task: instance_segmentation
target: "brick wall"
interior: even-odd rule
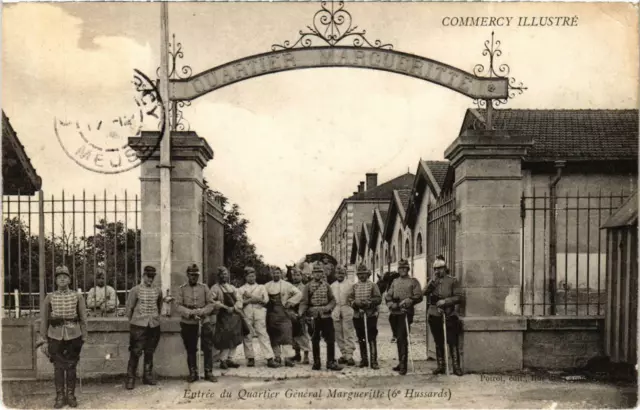
[[[527,329],[524,333],[523,348],[523,367],[554,369],[566,369],[584,367],[588,360],[604,353],[604,319],[600,318],[560,317],[541,317],[539,318],[530,318],[527,325]]]

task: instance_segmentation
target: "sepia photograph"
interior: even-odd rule
[[[638,396],[638,103],[640,52],[637,3],[328,1],[289,2],[187,1],[125,2],[11,2],[2,4],[2,259],[1,396],[5,408],[169,409],[208,408],[328,409],[333,408],[636,408]]]

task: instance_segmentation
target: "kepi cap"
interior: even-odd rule
[[[145,266],[143,272],[143,274],[148,276],[151,277],[155,277],[156,273],[156,268],[152,266]]]
[[[55,277],[57,277],[59,275],[64,274],[68,276],[70,279],[70,275],[69,270],[67,266],[62,265],[55,268]]]

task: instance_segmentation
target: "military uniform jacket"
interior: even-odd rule
[[[378,287],[375,283],[368,281],[363,282],[359,281],[354,284],[348,297],[349,302],[354,310],[354,318],[361,318],[361,309],[365,313],[367,317],[377,316],[379,311],[379,306],[382,301],[382,297]],[[361,306],[367,306],[363,308],[354,306],[356,302]]]
[[[306,315],[307,311],[310,316],[315,317],[327,318],[331,317],[332,310],[336,305],[336,300],[328,283],[324,281],[317,282],[315,280],[308,283],[304,288],[301,302],[299,308],[299,312],[300,316]]]
[[[441,313],[436,306],[437,301],[444,299],[445,303],[443,310],[447,316],[456,315],[455,309],[455,305],[461,302],[462,296],[461,289],[459,285],[459,282],[454,276],[446,275],[441,278],[435,278],[430,281],[425,289],[425,296],[427,297],[428,309],[427,314],[431,316],[441,316]]]
[[[56,290],[46,296],[42,310],[41,320],[40,335],[43,339],[47,337],[57,340],[70,340],[85,336],[86,332],[87,316],[84,298],[75,291],[71,290],[60,291]]]
[[[160,325],[160,313],[163,299],[161,289],[153,286],[148,286],[142,284],[134,286],[129,293],[126,306],[126,313],[129,320],[130,324],[143,327],[156,327]]]
[[[413,312],[413,305],[420,303],[423,299],[423,295],[421,290],[419,281],[411,277],[408,276],[404,277],[398,277],[392,282],[386,294],[386,299],[390,314],[399,314],[403,313],[401,308],[398,306],[393,307],[396,303],[398,305],[404,301],[410,303],[410,307],[404,309],[409,312]]]
[[[188,282],[179,287],[177,294],[175,296],[175,301],[177,309],[181,316],[181,323],[190,324],[198,324],[199,320],[189,315],[192,313],[200,317],[203,323],[208,322],[215,322],[214,318],[211,314],[214,309],[214,304],[208,286],[203,283],[198,283],[192,287]]]

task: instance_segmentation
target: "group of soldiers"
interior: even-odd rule
[[[211,288],[201,282],[199,268],[195,264],[188,267],[186,273],[188,280],[173,296],[164,296],[159,288],[153,285],[157,270],[151,266],[144,267],[141,283],[130,289],[126,305],[126,314],[130,324],[129,357],[125,387],[134,389],[140,358],[144,355],[142,383],[156,385],[153,375],[154,354],[160,339],[160,317],[163,311],[163,303],[173,303],[180,316],[181,335],[187,355],[188,382],[199,380],[197,352],[201,350],[204,357],[204,380],[217,382],[213,372],[214,362],[222,369],[240,367],[234,360],[235,349],[242,343],[248,368],[256,365],[253,339],[257,338],[268,368],[293,367],[296,362],[312,365],[313,371],[322,369],[320,339],[326,342],[326,369],[337,371],[356,365],[353,355],[356,339],[360,350],[360,368],[378,369],[377,343],[379,306],[384,301],[378,286],[370,280],[371,272],[364,264],[357,267],[357,282],[348,284],[344,267],[337,268],[336,281],[329,285],[322,265],[316,263],[310,278],[294,268],[286,280],[279,268],[273,272],[271,281],[263,285],[256,284],[256,271],[251,267],[244,268],[245,284],[238,288],[231,284],[229,271],[224,267],[219,267],[217,281]],[[436,344],[437,367],[433,374],[445,373],[445,339],[448,345],[455,374],[462,375],[458,346],[459,320],[454,307],[462,301],[457,280],[449,275],[444,258],[438,257],[433,265],[435,274],[423,290],[416,278],[409,277],[409,263],[402,259],[398,265],[399,276],[387,287],[384,299],[389,309],[389,320],[397,345],[398,365],[392,369],[404,375],[408,372],[409,337],[414,315],[414,306],[427,297],[429,325]],[[71,279],[68,268],[57,267],[55,274],[56,290],[44,298],[39,345],[53,362],[56,393],[54,408],[78,406],[75,394],[76,370],[82,346],[87,339],[87,314],[84,298],[70,287]],[[341,351],[341,357],[336,361],[335,344]]]

